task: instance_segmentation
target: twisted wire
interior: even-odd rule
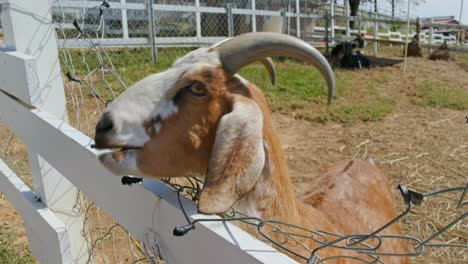
[[[415,257],[421,255],[424,251],[424,247],[451,247],[464,249],[468,249],[468,244],[430,243],[437,237],[467,217],[468,210],[466,210],[459,216],[427,238],[423,239],[412,236],[400,235],[388,235],[380,234],[388,227],[408,215],[414,207],[422,205],[424,200],[430,198],[432,199],[442,194],[449,193],[460,193],[457,203],[458,210],[468,204],[465,198],[468,191],[468,183],[463,187],[450,188],[433,191],[421,194],[410,190],[402,185],[398,186],[406,207],[404,211],[383,226],[368,234],[357,234],[345,235],[323,230],[312,230],[285,222],[272,220],[265,220],[258,217],[251,217],[241,213],[232,208],[219,219],[203,218],[191,220],[184,209],[180,196],[190,193],[189,198],[197,197],[200,192],[200,188],[194,190],[192,186],[176,184],[164,181],[176,191],[180,208],[186,219],[188,224],[174,229],[174,235],[181,236],[186,235],[190,230],[194,229],[197,223],[206,222],[240,222],[255,227],[261,239],[294,256],[304,260],[306,264],[321,263],[334,259],[351,259],[366,263],[384,263],[380,256],[407,257]],[[406,240],[408,245],[414,245],[411,252],[380,252],[379,250],[384,241],[394,239]],[[359,257],[353,256],[333,256],[321,259],[317,254],[322,250],[329,247],[356,252]],[[301,242],[296,239],[299,238],[312,240],[321,245],[311,250]],[[289,239],[301,245],[302,250],[299,252],[288,247]],[[270,233],[281,234],[285,239],[281,241],[277,241]],[[376,240],[377,244],[373,245],[365,242],[372,239]],[[284,230],[288,228],[298,229],[297,233]],[[300,231],[309,233],[307,235],[301,234]],[[272,228],[269,234],[267,227]],[[344,241],[344,246],[338,244]],[[302,252],[307,252],[311,255],[306,255]]]

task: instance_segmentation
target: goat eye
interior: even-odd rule
[[[206,96],[207,94],[207,92],[203,84],[198,82],[196,82],[191,85],[187,87],[187,89],[192,95],[199,96]]]

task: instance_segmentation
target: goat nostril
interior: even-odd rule
[[[110,115],[108,114],[110,113],[104,113],[100,120],[99,121],[96,127],[96,134],[103,134],[108,132],[112,130],[114,126]]]

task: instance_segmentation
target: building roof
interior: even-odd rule
[[[455,24],[459,25],[461,23],[457,20],[456,20],[454,16],[439,16],[437,17],[432,17],[422,18],[422,20],[428,20],[432,18],[434,22],[434,23],[439,24]]]

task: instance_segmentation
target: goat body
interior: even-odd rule
[[[422,52],[421,47],[420,47],[418,42],[412,42],[408,44],[408,57],[412,56],[413,57],[422,57]]]
[[[360,69],[365,68],[370,69],[370,60],[364,55],[359,51],[354,52],[353,50],[357,48],[364,48],[364,43],[361,38],[357,38],[352,41],[346,41],[339,44],[335,46],[332,50],[331,55],[332,55],[334,64],[338,65],[342,68],[351,69]]]
[[[444,41],[444,42],[438,49],[433,51],[431,55],[429,57],[430,60],[447,60],[450,58],[449,53],[448,46],[446,41]]]
[[[113,152],[99,155],[100,162],[116,176],[131,175],[154,178],[193,176],[205,176],[205,182],[198,201],[198,211],[209,214],[222,213],[232,207],[248,215],[273,220],[281,221],[314,230],[322,230],[344,235],[370,233],[391,220],[395,215],[391,193],[387,178],[375,166],[364,161],[355,160],[339,163],[317,179],[310,192],[300,200],[295,196],[279,139],[273,127],[269,109],[264,96],[260,89],[237,74],[238,70],[249,63],[270,56],[290,56],[310,62],[317,67],[328,83],[330,101],[334,87],[333,72],[324,57],[316,50],[300,40],[289,36],[272,33],[251,33],[236,37],[211,48],[200,48],[180,58],[166,71],[146,77],[127,90],[107,107],[96,127],[96,148],[118,148]],[[318,258],[325,259],[340,256],[357,257],[357,252],[331,247],[326,247],[318,251]],[[405,244],[396,238],[390,241],[383,241],[380,251],[388,253],[405,251]],[[287,240],[284,245],[303,255],[311,254],[292,240]],[[407,263],[407,258],[382,257],[387,263]],[[386,234],[400,235],[400,228],[395,224],[384,230]],[[311,239],[299,239],[312,250],[321,245]],[[329,261],[333,263],[353,263],[349,258],[337,258]],[[247,227],[248,231],[255,235],[257,231]],[[272,232],[274,237],[282,235]]]
[[[391,188],[387,178],[375,165],[363,160],[353,160],[340,162],[318,177],[310,187],[310,191],[303,197],[295,197],[293,189],[287,171],[287,166],[278,137],[273,128],[269,111],[264,97],[260,90],[254,84],[249,84],[248,87],[254,99],[261,108],[264,120],[264,141],[267,146],[266,151],[266,167],[257,183],[237,204],[236,210],[267,219],[272,219],[293,224],[313,230],[323,230],[343,235],[356,234],[368,234],[384,225],[395,217]],[[397,239],[392,239],[384,242],[378,252],[406,252],[405,243]],[[353,252],[341,250],[331,247],[319,251],[318,255],[322,258],[341,255],[350,256],[359,256]],[[382,257],[383,263],[408,263],[407,258],[398,258]],[[394,224],[381,233],[397,235],[401,233],[399,226]],[[298,239],[312,249],[321,245],[308,239]],[[353,261],[343,259],[325,262],[326,263],[353,263]],[[286,245],[300,252],[301,247],[293,242]],[[256,233],[252,228],[249,232]],[[257,203],[253,208],[251,203]],[[280,235],[277,241],[281,241]]]
[[[360,69],[365,68],[370,69],[370,60],[365,56],[358,51],[358,52],[351,54],[347,54],[342,57],[341,62],[341,66],[342,68],[353,69]]]
[[[422,57],[422,53],[421,48],[419,45],[419,36],[416,34],[408,45],[407,51],[408,49],[407,56],[410,57],[410,56],[417,57]],[[403,56],[405,55],[405,51],[403,51]]]

